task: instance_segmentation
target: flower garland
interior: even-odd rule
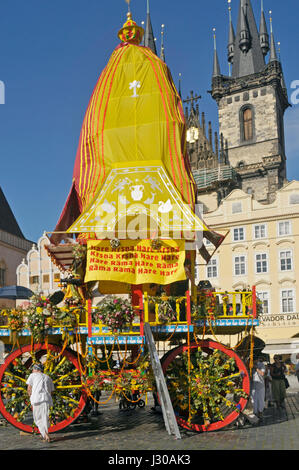
[[[93,309],[93,320],[97,322],[101,322],[105,325],[109,327],[113,332],[121,331],[126,325],[132,323],[135,315],[135,313],[131,303],[128,299],[124,299],[115,297],[111,297],[104,300],[101,305]]]
[[[91,392],[100,391],[112,391],[119,396],[125,395],[129,400],[130,395],[136,393],[140,396],[153,389],[155,379],[147,357],[145,354],[138,362],[136,368],[132,369],[123,369],[119,370],[115,369],[103,370],[94,368],[92,377],[88,377],[86,386]]]
[[[32,341],[37,343],[43,341],[47,336],[50,328],[54,326],[59,326],[63,329],[62,339],[65,339],[65,335],[72,335],[79,322],[80,314],[85,308],[81,305],[76,306],[70,305],[66,302],[64,306],[60,308],[53,304],[48,297],[37,294],[34,294],[31,298],[31,304],[26,309],[20,308],[2,310],[0,315],[4,315],[8,318],[7,325],[11,332],[11,337],[15,340],[21,330],[28,328],[31,331]]]
[[[237,403],[241,397],[247,398],[247,395],[241,387],[241,377],[239,373],[236,373],[236,364],[234,358],[229,358],[221,352],[216,350],[211,355],[205,355],[202,351],[198,350],[191,357],[191,364],[189,378],[188,377],[188,360],[187,353],[184,353],[173,361],[169,366],[166,373],[168,381],[169,392],[174,406],[175,411],[184,416],[191,415],[191,419],[196,416],[196,422],[200,419],[203,424],[207,425],[218,420],[224,420],[224,411],[226,407],[238,411]],[[190,388],[190,409],[188,410],[188,401]]]
[[[167,300],[161,300],[163,301],[159,302],[158,309],[158,322],[164,324],[176,321],[176,314],[169,301]]]
[[[215,319],[220,313],[217,302],[215,294],[212,290],[206,290],[200,292],[198,296],[198,304],[192,304],[192,318],[195,322],[199,320],[204,318]]]
[[[37,294],[34,294],[31,298],[31,304],[28,308],[26,312],[27,322],[26,320],[27,325],[31,332],[32,336],[34,342],[38,342],[44,339],[51,325],[51,318],[54,312],[55,308],[51,303],[48,297]]]
[[[153,296],[149,296],[149,302],[151,302],[154,304],[158,304],[158,311],[157,309],[158,317],[158,322],[164,324],[175,322],[177,319],[176,310],[172,307],[172,303],[176,303],[177,298],[179,297],[167,296],[163,293],[162,293],[161,297]]]
[[[11,309],[6,311],[6,314],[8,318],[8,326],[10,330],[18,332],[22,330],[24,327],[24,317],[25,311],[21,308],[14,308],[16,309]]]

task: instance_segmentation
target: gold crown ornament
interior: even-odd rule
[[[119,38],[122,42],[131,44],[138,45],[140,44],[144,35],[144,30],[142,27],[138,26],[136,22],[132,20],[132,15],[130,11],[127,14],[127,20],[124,24],[123,27],[119,30],[118,35]]]

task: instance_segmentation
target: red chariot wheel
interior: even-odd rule
[[[87,395],[81,384],[80,365],[77,356],[73,351],[67,350],[62,351],[59,346],[48,344],[35,344],[32,348],[30,344],[13,352],[6,358],[5,362],[0,368],[0,412],[7,421],[18,429],[30,433],[39,431],[33,424],[31,404],[27,392],[27,387],[26,382],[31,370],[32,363],[37,360],[45,364],[45,371],[52,379],[54,383],[55,389],[53,396],[53,407],[50,411],[50,425],[49,432],[53,433],[63,429],[70,425],[79,417],[85,406],[87,399]]]
[[[218,430],[234,422],[246,406],[250,392],[250,380],[246,366],[236,352],[219,343],[208,339],[190,343],[190,355],[186,345],[182,345],[167,353],[161,360],[162,367],[166,380],[178,424],[186,429],[198,432]]]

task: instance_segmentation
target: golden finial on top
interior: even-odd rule
[[[130,4],[131,0],[125,0],[128,5],[127,20],[124,24],[122,28],[118,33],[118,37],[122,42],[131,44],[138,45],[140,44],[144,35],[144,29],[136,24],[136,23],[132,18],[132,14],[130,8]]]

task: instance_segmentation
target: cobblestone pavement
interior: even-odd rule
[[[299,389],[291,389],[288,390],[285,410],[272,407],[266,408],[263,422],[256,426],[247,424],[242,428],[237,428],[234,424],[220,431],[197,434],[180,429],[181,439],[176,439],[166,431],[162,415],[151,411],[152,404],[150,399],[145,408],[127,411],[120,411],[116,403],[111,401],[101,407],[101,414],[97,417],[91,417],[87,423],[79,422],[60,432],[53,435],[54,441],[49,444],[42,442],[38,436],[24,434],[1,419],[0,429],[0,450],[12,451],[29,450],[64,450],[102,450],[111,451],[111,456],[116,453],[112,451],[132,450],[153,451],[157,453],[168,450],[177,451],[184,454],[188,451],[214,450],[299,450]]]

